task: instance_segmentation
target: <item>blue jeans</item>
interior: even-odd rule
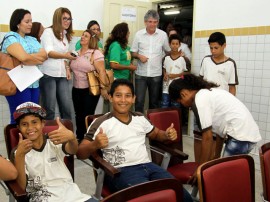
[[[111,191],[115,192],[128,187],[154,180],[168,178],[174,178],[171,174],[159,166],[151,162],[149,163],[142,164],[131,166],[130,166],[119,168],[121,172],[118,176],[114,177],[113,177],[106,175],[105,178],[105,184],[108,185]],[[189,193],[183,188],[184,201],[187,202],[192,202],[192,199]]]
[[[229,156],[244,154],[246,154],[250,153],[252,149],[256,146],[256,143],[251,142],[247,141],[240,141],[235,139],[231,137],[230,136],[227,140],[227,141],[224,152],[224,157]]]
[[[149,109],[154,109],[159,107],[159,98],[161,90],[162,78],[162,76],[152,77],[148,77],[140,76],[135,74],[135,90],[136,98],[135,107],[135,111],[144,112],[144,108],[145,96],[147,88],[148,88],[149,96]]]
[[[180,103],[176,102],[172,100],[171,101],[170,95],[166,93],[162,93],[162,98],[161,107],[163,108],[172,107],[172,106],[180,108],[180,106],[181,108]]]
[[[64,77],[52,77],[44,74],[44,75],[40,80],[40,85],[41,97],[42,105],[45,109],[47,113],[47,115],[46,119],[49,120],[54,120],[55,118],[55,113],[56,101],[57,101],[59,108],[60,115],[62,119],[72,119],[71,112],[71,108],[70,101],[71,99],[69,85],[68,80]]]
[[[21,92],[17,89],[17,91],[15,95],[10,96],[6,96],[6,100],[8,101],[10,113],[10,122],[11,124],[15,124],[16,123],[13,117],[13,114],[16,109],[17,106],[25,102],[33,102],[37,104],[39,104],[39,96],[40,92],[39,88],[26,88],[25,90]]]

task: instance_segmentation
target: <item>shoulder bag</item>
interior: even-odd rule
[[[87,75],[89,86],[89,90],[90,94],[95,96],[100,94],[100,92],[101,84],[106,87],[107,91],[110,91],[110,88],[112,83],[114,79],[113,71],[111,68],[110,70],[106,70],[106,75],[109,83],[110,84],[106,85],[101,81],[99,74],[96,70],[86,73]],[[94,55],[93,57],[94,52],[93,52],[90,58],[90,64],[94,65]]]
[[[7,38],[11,36],[12,36],[16,37],[14,35],[10,35],[6,37],[4,37],[4,38],[0,45],[0,95],[8,96],[13,95],[15,94],[17,90],[15,85],[8,75],[7,72],[22,63],[16,58],[8,54],[2,52],[2,47],[5,40]]]

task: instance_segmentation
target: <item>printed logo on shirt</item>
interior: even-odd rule
[[[127,51],[126,54],[127,60],[131,60],[131,55],[130,51]]]
[[[218,70],[218,73],[224,75],[225,75],[225,72],[220,70]]]
[[[58,161],[57,160],[57,158],[56,157],[52,157],[48,159],[49,164],[50,163]]]

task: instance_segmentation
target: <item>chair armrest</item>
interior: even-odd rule
[[[183,160],[187,160],[189,155],[183,152],[181,147],[178,143],[175,143],[165,144],[161,142],[151,140],[151,145],[156,147],[164,151],[169,153],[170,154],[175,157],[177,157]]]
[[[121,172],[117,169],[118,168],[113,167],[110,163],[106,161],[96,152],[92,154],[91,154],[89,158],[93,163],[105,171],[105,173],[113,177],[114,176],[115,176],[119,173]]]
[[[28,199],[26,191],[22,189],[16,181],[17,180],[12,180],[10,181],[4,181],[6,186],[7,186],[10,192],[14,197],[17,201],[22,202],[30,200]]]

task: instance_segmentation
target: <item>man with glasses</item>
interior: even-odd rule
[[[147,88],[149,93],[149,108],[151,109],[159,107],[159,99],[161,94],[162,72],[162,59],[164,55],[164,52],[169,52],[170,50],[167,35],[165,32],[157,28],[159,20],[159,16],[156,10],[150,10],[144,15],[144,20],[146,28],[141,30],[136,33],[131,49],[132,55],[133,57],[138,59],[138,64],[137,69],[135,72],[135,93],[136,95],[135,110],[143,113],[144,107],[145,96]]]

